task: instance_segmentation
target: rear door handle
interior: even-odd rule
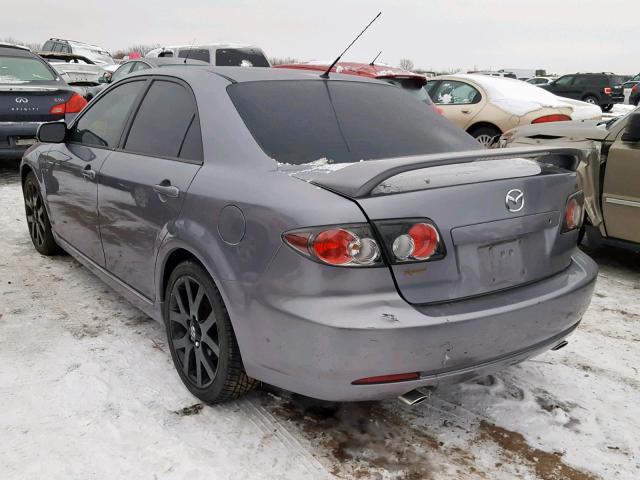
[[[96,175],[96,171],[92,170],[90,165],[88,165],[83,169],[82,174],[82,176],[86,179],[91,181],[95,180]]]
[[[471,110],[462,110],[461,112],[464,114],[470,114],[471,112]]]
[[[171,185],[169,181],[164,181],[161,183],[153,186],[153,190],[157,193],[164,196],[169,197],[175,198],[179,196],[180,192],[179,188]]]

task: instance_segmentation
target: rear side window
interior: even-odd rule
[[[151,86],[142,102],[131,127],[125,146],[127,151],[161,157],[182,158],[190,160],[202,160],[202,151],[199,124],[195,121],[197,116],[192,97],[189,91],[182,85],[170,81],[156,80]],[[195,147],[196,143],[200,145],[199,150]]]
[[[396,87],[379,83],[368,83],[352,81],[291,80],[237,83],[229,86],[227,90],[237,110],[257,142],[268,156],[281,163],[302,164],[324,159],[332,163],[344,163],[383,158],[482,148],[473,138],[419,100]]]
[[[106,93],[96,103],[92,104],[75,125],[70,134],[70,142],[86,145],[113,148],[117,147],[123,130],[133,104],[143,88],[146,82],[142,81],[124,83],[123,84]]]
[[[447,105],[475,104],[480,102],[481,98],[480,92],[472,86],[464,82],[446,80],[442,80],[432,95],[433,100],[436,104]]]
[[[210,53],[208,49],[187,49],[183,50],[178,53],[179,58],[186,58],[190,59],[203,61],[209,63],[210,63]]]
[[[270,66],[268,61],[264,55],[259,49],[247,48],[228,48],[224,49],[218,49],[216,52],[216,66],[232,66],[255,67],[268,67]]]
[[[52,45],[53,47],[53,43],[52,41],[48,41],[46,42],[45,42],[42,48],[42,51],[51,51]]]

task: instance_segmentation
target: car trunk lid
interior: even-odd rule
[[[443,258],[427,262],[392,263],[391,268],[399,292],[411,304],[426,304],[444,302],[481,295],[533,282],[552,275],[568,267],[576,241],[576,234],[561,234],[565,207],[568,197],[579,189],[575,169],[583,153],[573,149],[513,149],[500,151],[483,151],[361,162],[338,170],[314,169],[294,175],[355,200],[373,224],[381,220],[427,218],[437,226],[446,252]],[[507,196],[517,197],[522,192],[524,202],[511,204]],[[393,257],[387,245],[387,258]]]
[[[16,86],[0,85],[0,122],[43,122],[64,119],[64,114],[53,115],[49,112],[53,106],[68,101],[72,94],[70,90],[64,90],[54,86]]]

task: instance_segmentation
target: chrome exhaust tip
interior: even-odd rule
[[[414,389],[404,394],[399,396],[398,399],[405,404],[409,406],[413,406],[418,404],[429,398],[429,393],[424,393],[418,389]]]
[[[568,343],[568,341],[564,340],[550,349],[553,351],[555,351],[560,350],[560,349],[565,347]]]

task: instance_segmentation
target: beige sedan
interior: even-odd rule
[[[570,120],[574,108],[562,98],[533,85],[517,80],[474,74],[458,74],[435,77],[429,80],[426,88],[433,101],[442,112],[444,116],[476,138],[481,143],[490,147],[503,132],[522,125]]]

